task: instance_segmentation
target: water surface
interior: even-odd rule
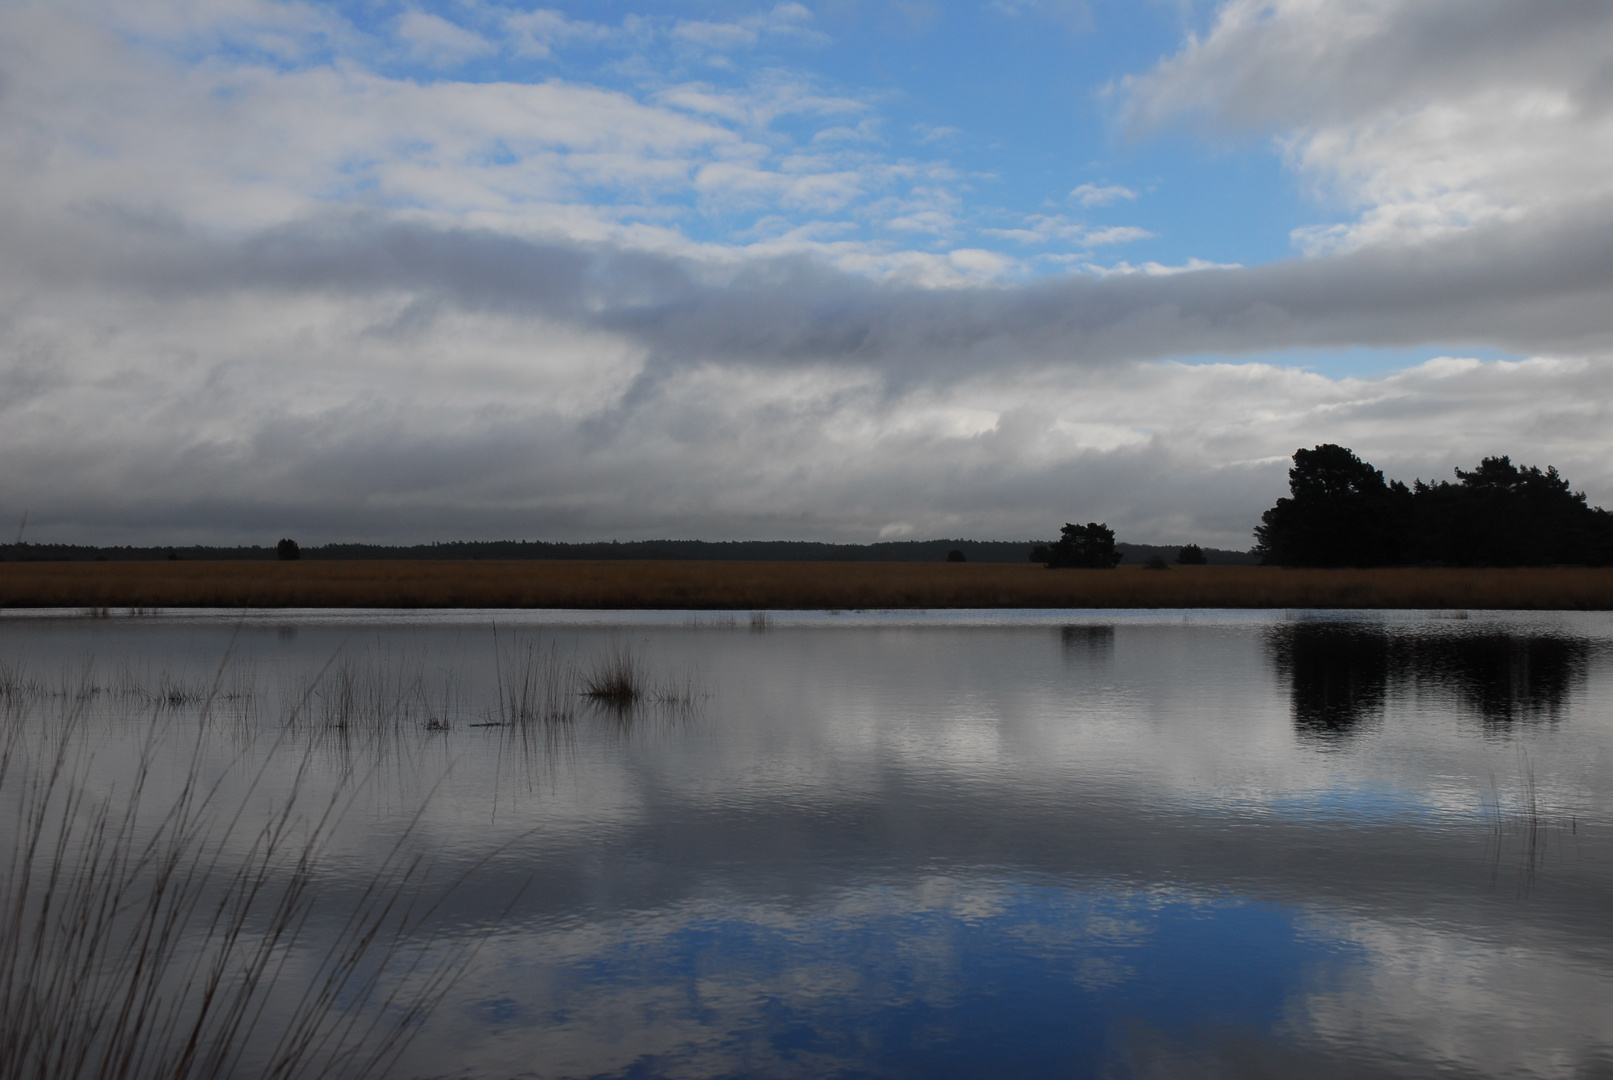
[[[354,891],[405,830],[445,882],[477,865],[434,917],[441,942],[474,942],[478,951],[395,1067],[398,1076],[1497,1076],[1613,1076],[1613,620],[1602,614],[1502,614],[1122,612],[770,613],[291,613],[245,617],[182,612],[101,620],[9,613],[0,619],[0,662],[38,684],[191,687],[212,691],[205,760],[221,773],[250,758],[274,788],[312,748],[319,776],[361,778],[317,883],[328,898]],[[200,710],[194,696],[166,706],[110,690],[95,699],[96,783],[114,790],[153,709]],[[624,709],[588,703],[565,674],[627,653],[661,697]],[[42,719],[66,699],[37,693],[25,710]],[[525,722],[509,722],[521,686],[530,705]],[[177,752],[157,765],[177,771],[193,759]]]

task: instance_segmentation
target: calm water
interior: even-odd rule
[[[95,686],[90,784],[116,792],[159,713],[170,715],[154,774],[179,776],[195,759],[174,732],[203,730],[201,760],[253,812],[308,759],[317,785],[356,775],[358,790],[316,872],[324,924],[401,837],[431,861],[436,882],[475,867],[430,920],[440,946],[478,949],[393,1072],[401,1076],[1613,1076],[1613,618],[1600,614],[1309,617],[1282,613],[1007,613],[918,615],[568,614],[330,615],[0,618],[0,661],[17,687],[12,713],[48,725],[70,684]],[[626,652],[663,699],[624,710],[592,705],[554,680]],[[572,714],[499,727],[519,686]],[[194,692],[217,685],[210,724],[198,728]],[[256,789],[238,781],[244,762],[263,776]]]

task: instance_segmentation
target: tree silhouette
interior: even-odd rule
[[[1609,558],[1609,538],[1613,535],[1606,512],[1588,507],[1585,494],[1573,492],[1555,468],[1513,466],[1508,456],[1485,458],[1474,471],[1454,470],[1458,483],[1416,484],[1414,490],[1415,510],[1410,547],[1416,561],[1437,561],[1457,565],[1532,565],[1606,563]]]
[[[1207,565],[1207,559],[1199,545],[1189,544],[1180,548],[1175,561],[1179,565]]]
[[[1047,568],[1112,568],[1120,562],[1122,554],[1115,549],[1114,532],[1105,524],[1090,522],[1085,526],[1067,523],[1062,527],[1060,540],[1048,547]]]
[[[1589,506],[1584,493],[1575,492],[1555,468],[1518,467],[1506,456],[1484,458],[1475,470],[1455,469],[1456,483],[1384,483],[1383,474],[1342,446],[1326,444],[1296,452],[1289,473],[1291,494],[1266,511],[1254,533],[1262,563],[1290,566],[1371,566],[1430,563],[1461,566],[1604,565],[1613,562],[1613,514]]]
[[[1310,450],[1298,449],[1293,456],[1294,466],[1289,470],[1290,498],[1282,498],[1262,515],[1262,524],[1255,529],[1256,551],[1264,564],[1329,567],[1390,565],[1401,561],[1400,522],[1410,493],[1403,483],[1386,484],[1382,474],[1347,448],[1333,444],[1321,444]]]

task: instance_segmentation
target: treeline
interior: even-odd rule
[[[1385,480],[1382,473],[1343,446],[1324,444],[1295,453],[1289,475],[1291,493],[1265,512],[1255,532],[1256,550],[1262,564],[1311,567],[1370,567],[1408,565],[1487,566],[1608,565],[1613,562],[1613,513],[1590,506],[1583,492],[1575,492],[1555,468],[1518,467],[1506,456],[1485,458],[1473,471],[1455,470],[1455,481],[1405,483]]]
[[[732,541],[658,540],[623,542],[564,543],[517,541],[447,542],[417,545],[336,544],[296,547],[300,560],[650,560],[898,562],[945,561],[954,550],[962,553],[966,562],[997,563],[1025,563],[1036,543],[942,539],[925,541],[894,541],[863,545],[789,541]],[[97,546],[26,543],[0,546],[0,561],[150,561],[154,560],[227,561],[275,560],[280,557],[276,546]],[[1117,543],[1127,562],[1143,563],[1153,556],[1175,557],[1177,547]],[[1205,548],[1208,562],[1227,564],[1255,562],[1251,553]]]

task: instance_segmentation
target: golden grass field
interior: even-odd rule
[[[0,608],[326,607],[331,608],[498,608],[859,609],[1013,607],[1042,608],[1336,608],[1613,609],[1613,568],[1295,570],[1240,566],[1050,570],[1034,564],[675,561],[371,561],[205,562],[119,562],[0,563]]]

